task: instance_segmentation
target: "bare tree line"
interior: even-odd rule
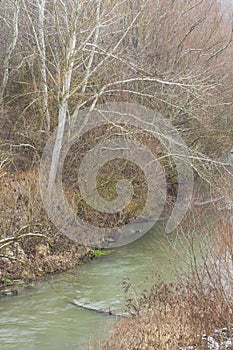
[[[137,102],[157,110],[174,123],[193,151],[195,167],[198,171],[202,153],[209,155],[217,155],[231,146],[232,137],[227,130],[232,123],[232,24],[218,0],[184,0],[177,2],[170,0],[142,0],[135,2],[131,0],[124,0],[117,2],[106,0],[87,1],[83,0],[35,0],[1,1],[2,11],[0,19],[3,30],[0,36],[1,50],[1,89],[0,93],[1,105],[13,107],[17,104],[17,113],[26,124],[30,124],[30,113],[36,114],[36,130],[49,135],[54,126],[58,126],[50,180],[54,180],[65,125],[70,120],[77,118],[79,110],[85,107],[92,109],[100,102],[121,101]]]

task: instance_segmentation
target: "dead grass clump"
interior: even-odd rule
[[[197,349],[205,349],[201,334],[210,334],[214,330],[219,328],[231,326],[233,322],[233,299],[229,297],[227,301],[222,298],[222,294],[219,294],[218,290],[210,285],[206,284],[204,288],[197,288],[196,283],[186,282],[187,283],[169,284],[155,284],[150,291],[143,294],[139,300],[129,300],[128,307],[132,314],[132,318],[124,319],[118,323],[102,349],[107,350],[143,350],[156,349],[160,350],[175,349],[179,349],[184,346],[197,346]]]
[[[131,293],[132,297],[128,298],[127,307],[131,317],[119,321],[109,335],[107,341],[98,349],[111,350],[175,350],[192,348],[196,350],[217,349],[226,349],[225,345],[211,348],[207,341],[208,335],[212,335],[218,330],[224,329],[231,330],[233,325],[233,256],[232,243],[233,229],[231,219],[229,222],[230,211],[222,212],[214,201],[203,208],[195,208],[185,219],[181,230],[182,236],[177,232],[177,237],[189,244],[190,255],[189,260],[189,271],[185,274],[177,271],[177,280],[172,283],[166,283],[156,282],[151,289],[139,296],[135,293]],[[127,294],[134,287],[129,283],[125,285]],[[184,250],[179,254],[184,256]],[[206,333],[206,339],[203,338]]]

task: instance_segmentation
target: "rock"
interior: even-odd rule
[[[227,327],[223,327],[225,328],[215,330],[213,334],[209,335],[205,334],[201,335],[202,339],[203,342],[207,343],[207,349],[212,350],[228,350],[233,349],[233,329],[228,329]],[[195,346],[185,346],[180,348],[180,350],[195,350],[198,348]]]
[[[0,290],[0,297],[14,296],[18,295],[18,291],[15,289],[2,289],[4,290]]]
[[[48,256],[50,252],[50,249],[48,244],[44,244],[40,243],[42,244],[37,244],[35,247],[35,255],[38,257],[42,258]]]
[[[86,301],[76,300],[74,300],[72,304],[74,304],[74,305],[84,309],[100,313],[110,316],[117,317],[124,317],[128,316],[128,314],[123,312],[117,312],[113,310],[109,309],[111,308],[105,309],[99,307],[99,306]]]

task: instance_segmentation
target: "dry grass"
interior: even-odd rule
[[[218,206],[215,202],[205,207],[197,207],[186,217],[181,228],[177,234],[177,239],[184,240],[184,236],[189,245],[190,253],[188,262],[190,269],[188,274],[177,272],[177,280],[173,283],[155,283],[151,289],[139,296],[129,297],[127,307],[132,317],[121,319],[109,333],[106,342],[96,343],[94,347],[90,345],[90,349],[115,350],[178,350],[186,346],[194,346],[198,350],[210,349],[202,338],[203,334],[212,334],[215,330],[226,327],[230,330],[233,325],[233,296],[232,292],[233,282],[233,267],[232,238],[233,230],[232,225],[229,221],[230,212],[219,211]],[[125,287],[127,292],[134,288],[129,282]],[[194,226],[199,233],[192,234]],[[179,252],[182,257],[183,252]]]
[[[43,206],[41,199],[38,181],[38,169],[33,169],[28,171],[10,173],[6,171],[0,179],[0,189],[1,193],[0,202],[0,210],[3,214],[0,219],[0,254],[3,254],[0,258],[0,280],[4,281],[6,278],[15,279],[22,279],[26,280],[41,277],[49,273],[53,273],[63,271],[75,267],[79,264],[80,260],[89,254],[87,249],[70,240],[65,236],[58,233],[56,229],[49,220]],[[11,244],[4,245],[4,239],[12,239]]]
[[[139,302],[139,307],[132,303],[129,308],[134,308],[134,314],[131,318],[122,320],[116,327],[105,344],[101,349],[132,350],[159,349],[164,350],[178,349],[185,345],[199,345],[198,349],[203,349],[203,343],[199,334],[210,333],[216,328],[232,325],[233,317],[231,310],[233,306],[233,300],[225,302],[214,287],[208,286],[203,289],[198,290],[194,284],[190,283],[179,283],[175,285],[165,284],[155,284],[150,291],[142,296]]]

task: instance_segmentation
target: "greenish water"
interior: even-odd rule
[[[38,283],[32,288],[24,291],[16,297],[3,298],[0,302],[0,350],[7,350],[48,350],[74,350],[83,349],[89,341],[90,336],[105,337],[107,328],[114,322],[114,318],[106,315],[82,309],[70,303],[75,299],[86,301],[99,308],[117,310],[124,310],[124,293],[122,287],[122,281],[128,277],[140,291],[150,285],[158,272],[163,280],[171,280],[174,276],[174,268],[184,266],[188,252],[188,244],[185,238],[167,236],[165,242],[160,228],[156,227],[139,240],[129,245],[118,248],[110,255],[96,259],[82,266],[78,270],[56,276],[45,282]],[[173,251],[172,244],[175,248],[177,253]]]

